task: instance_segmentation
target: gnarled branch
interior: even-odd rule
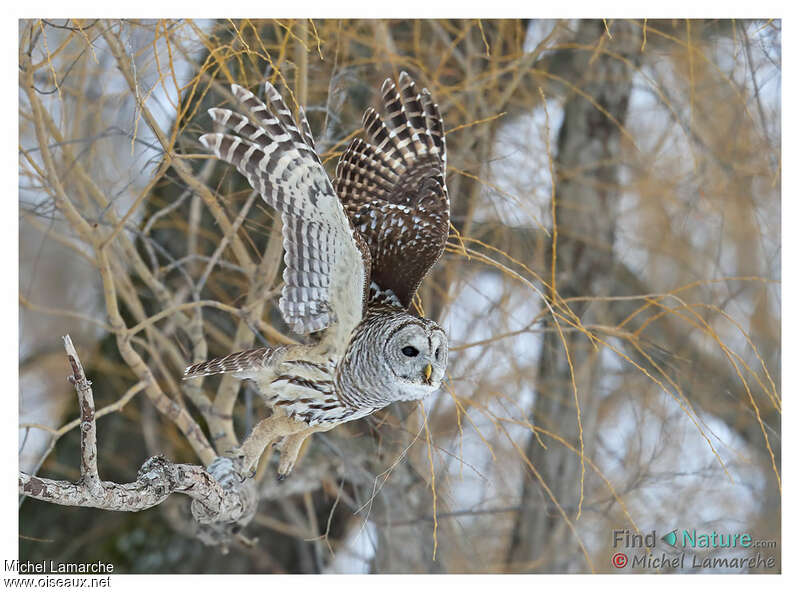
[[[122,484],[101,480],[98,471],[95,409],[91,383],[86,377],[77,353],[69,336],[64,336],[64,343],[72,371],[69,381],[76,387],[81,417],[81,478],[75,483],[38,477],[23,472],[19,474],[19,494],[61,505],[88,507],[120,511],[137,512],[160,504],[172,493],[182,493],[192,498],[192,515],[198,523],[207,527],[199,535],[207,544],[225,544],[240,526],[248,524],[257,509],[257,498],[253,480],[243,474],[238,460],[219,456],[206,468],[197,465],[173,463],[161,456],[150,457],[141,467],[134,482]]]

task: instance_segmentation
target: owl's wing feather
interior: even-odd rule
[[[235,166],[268,203],[282,215],[286,267],[283,274],[284,282],[279,307],[286,322],[296,333],[305,334],[336,326],[337,334],[347,336],[362,318],[368,285],[370,263],[368,250],[353,228],[313,146],[313,138],[305,116],[301,111],[299,128],[279,94],[272,85],[266,83],[267,106],[248,90],[233,84],[231,90],[247,115],[224,109],[210,109],[209,113],[213,120],[229,128],[234,134],[212,133],[201,136],[199,140],[219,158]]]
[[[233,353],[227,356],[208,360],[185,368],[183,379],[226,373],[237,373],[241,375],[246,375],[251,372],[267,367],[276,353],[282,351],[284,347],[271,348],[265,347]]]
[[[399,89],[390,78],[385,81],[381,90],[383,106],[387,116],[384,121],[371,107],[364,113],[363,124],[367,140],[357,139],[352,141],[337,165],[335,187],[353,224],[366,241],[371,253],[371,279],[382,292],[391,291],[407,309],[420,283],[443,252],[449,230],[450,206],[445,182],[446,148],[443,124],[439,110],[426,88],[420,93],[409,75],[403,71],[399,78]]]

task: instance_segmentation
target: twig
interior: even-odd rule
[[[119,411],[136,395],[143,390],[146,386],[143,382],[138,382],[126,391],[117,401],[102,408],[95,413],[95,420],[110,413]],[[18,428],[35,428],[51,433],[56,440],[71,430],[80,425],[81,419],[77,418],[64,425],[59,429],[55,429],[48,426],[36,423],[20,423]]]

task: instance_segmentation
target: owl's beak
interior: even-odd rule
[[[432,366],[430,363],[425,366],[423,371],[424,373],[425,381],[426,383],[430,383],[430,379],[432,372]]]

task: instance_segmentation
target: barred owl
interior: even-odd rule
[[[306,344],[261,348],[240,352],[187,367],[184,379],[227,372],[254,382],[273,414],[258,424],[239,451],[247,470],[258,460],[265,447],[280,441],[279,479],[291,472],[302,444],[309,435],[367,415],[396,401],[420,399],[437,390],[444,376],[448,354],[447,334],[434,322],[408,312],[419,284],[443,252],[449,228],[449,201],[445,183],[446,149],[442,117],[427,88],[419,92],[410,76],[403,71],[397,85],[388,78],[380,89],[386,118],[369,108],[362,119],[366,140],[354,139],[339,161],[332,184],[315,149],[310,127],[301,107],[298,126],[275,87],[265,84],[266,104],[239,85],[231,85],[243,113],[220,108],[209,109],[210,118],[233,133],[209,133],[199,139],[217,157],[233,165],[282,217],[285,267],[279,309],[293,332],[311,337]]]

